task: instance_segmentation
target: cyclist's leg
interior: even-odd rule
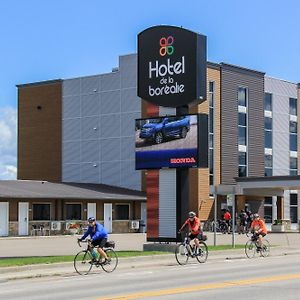
[[[92,245],[95,246],[100,246],[97,249],[98,252],[100,256],[100,258],[104,258],[106,259],[108,258],[104,250],[102,249],[105,245],[107,241],[107,239],[105,238],[101,239],[98,239],[94,241],[92,241]]]

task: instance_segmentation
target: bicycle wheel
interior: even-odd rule
[[[92,258],[92,256],[90,252],[86,250],[84,250],[79,252],[78,252],[74,259],[74,267],[77,273],[81,275],[85,275],[89,273],[92,267],[92,262],[91,264]]]
[[[208,255],[208,248],[205,242],[200,241],[199,246],[197,253],[196,258],[199,263],[205,263],[207,259]]]
[[[105,250],[106,254],[110,260],[105,263],[102,263],[101,266],[104,271],[108,273],[113,272],[116,268],[118,264],[118,258],[116,253],[112,248],[111,250],[110,248]]]
[[[248,241],[247,242],[245,246],[245,251],[246,255],[248,258],[252,258],[254,257],[256,253],[256,248],[257,250],[255,243],[256,242],[254,242],[250,240]]]
[[[269,244],[268,240],[264,239],[262,241],[262,250],[260,252],[262,257],[268,257],[270,253],[270,242]]]
[[[176,247],[175,252],[175,257],[179,265],[183,265],[187,264],[189,256],[188,253],[186,246],[184,244],[180,244]]]

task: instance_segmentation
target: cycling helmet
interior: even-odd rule
[[[189,218],[195,217],[196,215],[196,213],[192,211],[190,211],[188,215],[189,215]]]
[[[93,217],[89,217],[88,220],[89,224],[90,223],[95,221],[95,218]]]
[[[259,216],[256,212],[253,216],[254,219],[259,218]]]

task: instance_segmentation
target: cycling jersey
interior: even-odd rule
[[[254,231],[258,231],[258,233],[262,233],[267,234],[267,229],[264,221],[260,219],[258,220],[254,219],[251,224],[251,229],[256,230]]]
[[[185,222],[183,226],[188,225],[189,229],[192,234],[197,235],[200,233],[200,219],[197,217],[195,217],[193,221],[190,221],[189,217]]]
[[[99,223],[97,222],[96,221],[95,228],[94,230],[94,226],[89,226],[87,231],[84,234],[81,239],[85,239],[89,234],[91,238],[93,242],[94,241],[98,239],[102,239],[106,238],[106,239],[108,238],[108,234],[104,227]]]

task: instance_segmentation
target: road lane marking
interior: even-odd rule
[[[296,274],[291,274],[274,276],[257,278],[248,279],[235,281],[222,282],[218,283],[212,283],[201,285],[190,286],[178,288],[166,289],[151,291],[139,292],[130,294],[115,296],[108,296],[95,299],[97,300],[128,300],[167,295],[171,295],[190,292],[189,293],[213,289],[218,289],[222,288],[239,286],[255,284],[259,284],[280,281],[287,280],[300,279],[300,273]]]

